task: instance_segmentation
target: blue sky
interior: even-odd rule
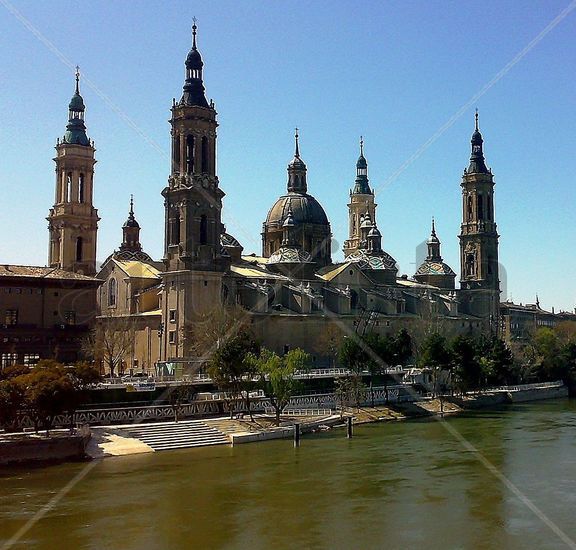
[[[513,2],[296,2],[147,2],[1,1],[0,6],[0,182],[3,198],[0,209],[0,262],[44,265],[47,260],[48,238],[46,216],[54,198],[54,143],[65,131],[68,103],[73,91],[73,66],[78,62],[84,75],[81,90],[85,100],[88,131],[97,148],[95,203],[101,217],[97,255],[103,260],[118,245],[132,192],[145,250],[159,259],[163,245],[163,202],[160,194],[169,174],[169,119],[172,97],[180,97],[193,15],[199,19],[199,46],[204,59],[207,96],[214,99],[219,114],[218,171],[225,197],[223,218],[229,232],[241,240],[246,252],[260,252],[260,229],[269,208],[286,187],[286,165],[292,157],[294,126],[300,127],[302,158],[307,162],[309,191],[325,206],[338,244],[346,238],[348,191],[354,181],[359,135],[364,135],[370,180],[377,193],[377,215],[385,249],[397,259],[401,273],[414,274],[417,248],[428,235],[434,214],[445,260],[459,273],[460,176],[468,161],[475,106],[479,108],[486,156],[496,180],[496,217],[501,236],[500,259],[506,279],[504,298],[533,303],[537,292],[543,307],[570,310],[576,305],[574,196],[576,9],[571,11],[442,132],[438,131],[570,5],[567,1]]]

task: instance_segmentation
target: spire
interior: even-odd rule
[[[300,158],[299,149],[299,138],[298,129],[296,126],[295,131],[295,158]]]
[[[76,69],[76,74],[75,72],[76,80],[76,86],[75,93],[76,95],[80,95],[79,90],[79,82],[80,74],[79,67],[77,64]]]
[[[193,24],[192,28],[193,38],[193,47],[192,45],[193,50],[196,50],[197,49],[196,42],[196,38],[197,28],[196,24],[197,20],[196,17],[193,17]]]
[[[202,79],[203,63],[201,55],[197,48],[197,30],[196,19],[194,16],[192,30],[192,47],[188,54],[185,62],[186,70],[186,78],[180,105],[193,106],[199,106],[208,108],[208,103],[205,96],[205,90]]]
[[[130,197],[130,208],[127,220],[123,226],[123,241],[120,247],[120,251],[140,252],[142,249],[141,243],[139,241],[140,226],[135,218],[134,209],[133,194]]]
[[[483,151],[483,139],[479,129],[479,120],[478,111],[476,108],[475,119],[475,130],[472,136],[471,143],[471,151],[470,164],[467,170],[467,173],[490,173],[486,166]]]
[[[364,142],[362,135],[360,138],[360,155],[356,164],[356,177],[355,184],[352,194],[372,194],[372,190],[370,188],[367,173],[367,162],[363,154],[363,150]]]
[[[288,166],[288,182],[287,186],[288,192],[292,192],[304,194],[307,192],[306,174],[307,170],[306,165],[300,157],[299,146],[299,138],[298,127],[295,130],[295,150],[294,157]]]
[[[78,66],[76,66],[75,77],[75,91],[69,104],[69,117],[62,143],[79,145],[90,146],[90,141],[86,134],[86,129],[84,120],[85,112],[85,107],[84,102],[79,90],[80,71]]]
[[[435,227],[435,220],[432,216],[432,225],[431,234],[428,240],[427,239],[428,255],[427,260],[436,261],[442,261],[441,253],[440,248],[441,243],[436,234]]]

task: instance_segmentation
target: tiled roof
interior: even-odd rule
[[[52,280],[66,280],[90,282],[101,282],[99,279],[53,267],[28,266],[4,264],[0,264],[0,277],[13,278],[49,279]]]
[[[159,279],[161,272],[154,267],[142,261],[126,261],[114,259],[114,261],[130,278],[151,279]]]

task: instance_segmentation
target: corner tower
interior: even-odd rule
[[[361,248],[362,237],[361,232],[361,225],[367,213],[370,220],[375,220],[375,211],[376,207],[373,190],[371,190],[367,174],[367,162],[363,154],[363,140],[361,136],[360,143],[360,155],[356,164],[356,175],[355,186],[350,192],[350,203],[348,204],[349,216],[349,237],[344,243],[343,249],[345,257]]]
[[[50,241],[49,246],[49,266],[93,276],[96,272],[96,254],[98,217],[97,211],[93,206],[93,181],[95,160],[94,155],[95,151],[94,144],[87,136],[84,119],[85,107],[79,88],[80,73],[77,66],[75,92],[69,104],[69,119],[64,137],[57,141],[55,162],[56,166],[56,179],[55,202],[48,215]]]
[[[483,150],[483,139],[478,127],[478,112],[475,114],[475,129],[471,141],[471,155],[469,167],[464,171],[461,184],[462,192],[463,218],[460,235],[461,283],[461,301],[464,312],[482,317],[489,321],[492,328],[496,329],[499,307],[500,286],[498,264],[498,236],[494,213],[494,178],[491,170],[486,167]]]
[[[196,43],[197,26],[193,24],[193,45],[185,61],[186,77],[180,102],[173,101],[170,118],[172,142],[171,169],[167,187],[161,192],[165,199],[165,247],[164,260],[169,271],[187,269],[212,270],[222,270],[220,236],[223,231],[221,220],[222,199],[225,194],[220,190],[216,170],[216,113],[213,102],[207,103],[203,81],[203,62]]]

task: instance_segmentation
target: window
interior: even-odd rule
[[[65,321],[67,325],[75,325],[76,323],[76,315],[74,311],[66,311],[64,315]]]
[[[111,278],[109,282],[108,289],[108,306],[111,307],[115,307],[117,303],[117,282],[115,278]]]
[[[173,165],[174,163],[173,170],[175,172],[179,172],[180,166],[180,137],[176,136],[173,141]]]
[[[187,173],[189,174],[193,173],[194,169],[194,135],[188,135],[186,139],[186,161]]]
[[[83,203],[84,201],[85,187],[85,177],[83,173],[82,172],[79,176],[78,197],[78,201],[79,203]]]
[[[207,287],[208,285],[208,281],[206,280],[204,280],[204,286]]]
[[[12,365],[16,364],[17,360],[17,354],[15,353],[2,353],[1,358],[1,368],[3,369]]]
[[[203,245],[207,244],[207,219],[206,215],[202,215],[200,221],[200,244]]]
[[[65,198],[65,202],[70,202],[71,200],[72,186],[72,174],[70,171],[67,175],[66,181]]]
[[[169,312],[169,320],[171,323],[175,323],[176,321],[176,311],[175,309],[171,309]]]
[[[18,321],[18,310],[16,309],[7,309],[6,311],[5,320],[5,324],[10,326],[14,326],[17,325]]]
[[[40,358],[39,354],[24,354],[23,363],[26,366],[30,366],[34,365],[38,362]]]
[[[175,344],[176,342],[176,331],[169,331],[169,343],[171,344]]]
[[[478,195],[477,200],[477,216],[478,220],[483,220],[484,216],[484,207],[483,209],[484,204],[483,197],[482,195]]]
[[[208,140],[206,136],[205,135],[202,139],[201,157],[202,161],[202,173],[207,173],[209,172],[208,161]]]
[[[173,216],[170,220],[170,245],[178,245],[180,242],[180,216],[179,211],[175,209],[173,212]]]
[[[76,261],[82,261],[83,253],[83,241],[82,237],[77,237],[76,242]]]

